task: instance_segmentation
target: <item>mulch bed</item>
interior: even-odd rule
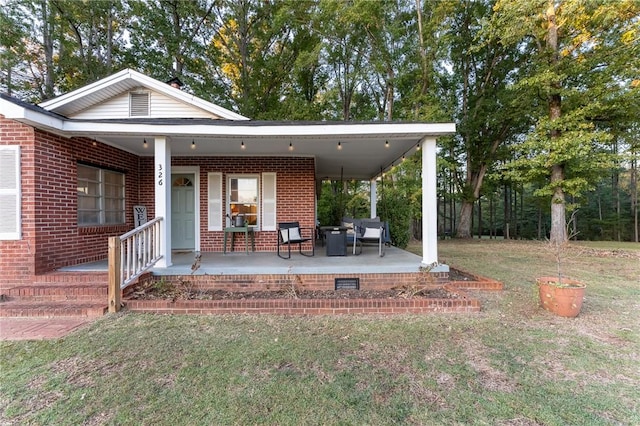
[[[449,291],[441,286],[434,289],[431,285],[429,288],[416,286],[412,287],[405,286],[393,287],[387,290],[369,290],[365,289],[357,290],[309,290],[296,287],[289,287],[278,290],[252,291],[230,291],[215,289],[195,289],[180,285],[174,285],[166,283],[156,283],[148,281],[139,284],[127,292],[126,299],[136,300],[241,300],[278,299],[402,299],[419,298],[442,299],[458,299],[462,297],[455,292]],[[452,268],[449,274],[450,281],[475,281],[474,277]]]
[[[458,295],[440,287],[433,289],[420,289],[397,288],[386,290],[299,290],[289,289],[274,291],[253,291],[249,292],[214,290],[189,290],[177,287],[160,291],[152,287],[137,287],[128,295],[126,299],[141,300],[245,300],[270,299],[372,299],[425,298],[450,299],[459,299]]]

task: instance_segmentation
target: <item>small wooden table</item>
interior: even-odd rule
[[[236,233],[245,233],[245,250],[248,255],[249,253],[248,244],[250,236],[251,242],[252,251],[255,251],[255,240],[253,227],[245,226],[243,227],[226,227],[224,230],[224,238],[223,253],[226,254],[227,242],[227,236],[231,233],[231,242],[230,251],[233,251],[235,236]]]

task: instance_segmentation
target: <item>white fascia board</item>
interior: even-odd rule
[[[250,119],[241,115],[200,98],[167,84],[138,73],[139,77],[138,81],[149,88],[167,96],[189,104],[214,114],[224,119],[237,121],[248,120]]]
[[[15,120],[36,127],[50,129],[56,131],[60,131],[63,127],[65,121],[61,118],[57,118],[40,112],[25,108],[21,106],[3,99],[0,99],[0,109],[6,118]]]
[[[162,125],[131,123],[106,123],[86,121],[82,122],[69,121],[64,123],[64,131],[72,133],[76,132],[113,133],[181,135],[186,134],[197,136],[280,136],[284,137],[305,136],[323,136],[327,137],[345,135],[382,135],[386,134],[407,135],[431,135],[438,136],[455,134],[455,123],[410,123],[327,125],[304,124],[298,125],[249,126],[235,125],[230,126],[218,125],[195,125],[191,124],[179,125]]]
[[[126,79],[131,78],[132,73],[136,72],[127,68],[117,73],[97,81],[81,88],[55,98],[40,103],[39,106],[49,111],[59,108],[69,103],[97,92],[108,86]]]

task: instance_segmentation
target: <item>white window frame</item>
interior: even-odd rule
[[[250,225],[255,230],[260,230],[261,222],[261,214],[262,210],[261,201],[261,195],[260,191],[261,183],[261,176],[258,174],[231,174],[227,176],[226,205],[226,211],[231,215],[231,179],[256,179],[256,225]]]
[[[10,176],[6,176],[7,180],[0,182],[0,212],[0,220],[4,221],[7,220],[14,222],[15,226],[13,231],[0,232],[0,240],[21,240],[21,178],[20,155],[20,145],[4,145],[0,147],[0,168],[2,168],[1,174],[6,174],[8,170],[13,169],[14,173]],[[0,229],[4,229],[7,224],[3,223]]]
[[[107,226],[122,225],[126,223],[126,178],[125,174],[121,172],[78,163],[77,166],[78,170],[82,167],[97,170],[98,172],[98,194],[87,194],[86,196],[94,197],[98,199],[98,222],[82,223],[80,220],[80,212],[81,212],[79,199],[83,196],[78,190],[77,217],[78,215],[77,223],[79,227],[94,226]],[[118,174],[122,177],[121,196],[117,198],[122,200],[122,210],[119,211],[121,220],[117,222],[106,222],[106,196],[105,185],[106,187],[105,176],[106,173],[114,173]],[[77,181],[78,185],[80,180],[78,172]]]

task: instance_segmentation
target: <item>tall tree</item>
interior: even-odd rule
[[[312,101],[318,88],[314,80],[317,60],[317,45],[320,41],[314,36],[311,28],[313,5],[310,1],[295,2],[277,1],[263,3],[243,0],[222,2],[220,6],[214,9],[215,19],[215,34],[207,50],[208,57],[217,68],[226,91],[241,113],[258,119],[280,118],[281,99],[300,93]],[[299,82],[307,86],[301,91],[289,89]],[[301,55],[306,55],[300,60]]]
[[[202,59],[205,55],[205,48],[212,35],[210,24],[213,9],[216,2],[212,0],[194,0],[190,1],[170,0],[128,0],[133,16],[129,29],[131,46],[128,50],[128,61],[130,65],[160,80],[168,80],[172,77],[178,77],[191,89],[201,96],[206,97],[199,91],[201,87],[198,83],[204,78]]]
[[[594,118],[601,114],[603,97],[608,95],[604,87],[622,85],[628,90],[633,90],[629,81],[620,80],[621,71],[618,54],[622,54],[627,44],[624,35],[636,26],[640,8],[637,2],[630,0],[615,2],[586,2],[579,0],[514,2],[507,0],[498,0],[491,22],[486,28],[492,38],[505,46],[515,47],[531,55],[530,65],[518,73],[519,109],[532,113],[536,121],[535,127],[521,147],[526,154],[513,163],[522,172],[525,179],[532,180],[541,175],[547,176],[547,184],[537,192],[551,197],[551,242],[566,242],[566,194],[577,195],[593,185],[598,176],[610,167],[603,145],[610,138],[607,133],[595,127]]]
[[[458,134],[452,141],[457,144],[450,150],[458,153],[461,164],[458,184],[461,189],[461,204],[456,234],[460,238],[470,238],[474,203],[480,196],[485,177],[494,167],[499,158],[500,149],[511,138],[527,126],[527,117],[510,108],[514,95],[510,89],[511,75],[523,60],[521,52],[514,48],[508,48],[495,41],[484,39],[481,30],[481,23],[490,17],[492,10],[492,2],[474,1],[467,0],[458,3],[447,27],[449,46],[449,56],[452,72],[448,74],[451,90],[449,94],[453,99],[458,126]]]

